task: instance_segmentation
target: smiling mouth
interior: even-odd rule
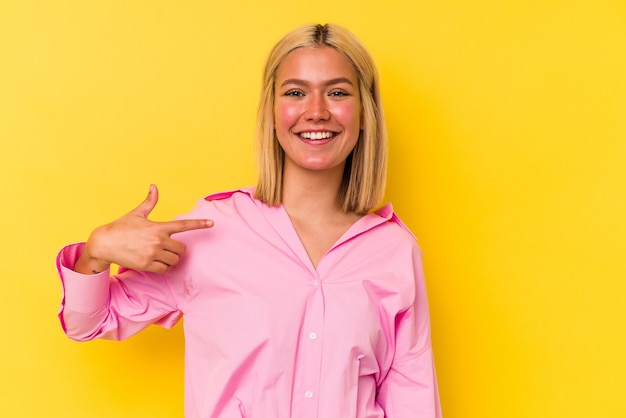
[[[307,140],[311,140],[312,141],[329,139],[337,135],[337,133],[329,131],[325,131],[323,132],[301,132],[297,134],[300,138]]]

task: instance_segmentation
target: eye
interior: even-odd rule
[[[301,91],[296,89],[292,89],[287,91],[283,94],[286,96],[299,97],[303,97],[304,95],[305,94]]]
[[[349,93],[346,92],[342,90],[334,90],[329,93],[329,96],[336,97],[342,97],[349,96]]]

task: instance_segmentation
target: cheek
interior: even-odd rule
[[[340,121],[345,128],[361,129],[361,114],[359,106],[351,105],[353,104],[345,104],[337,107],[334,112],[336,119]]]
[[[292,104],[278,102],[275,106],[274,111],[274,116],[276,129],[288,130],[296,121],[299,114],[298,109]]]

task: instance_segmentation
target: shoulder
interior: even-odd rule
[[[352,227],[350,234],[347,234],[347,239],[357,238],[352,243],[352,245],[358,247],[360,251],[369,254],[373,257],[381,256],[385,259],[402,260],[409,260],[421,253],[416,237],[394,212],[392,206],[388,204],[373,212],[366,215]],[[398,262],[405,265],[405,262]]]
[[[229,216],[235,214],[243,216],[249,215],[253,212],[257,211],[258,206],[263,204],[254,197],[254,187],[248,188],[244,188],[218,192],[207,195],[199,199],[196,203],[195,207],[188,213],[178,217],[181,218],[207,217],[224,216]]]
[[[376,210],[373,214],[379,218],[381,223],[382,229],[386,231],[387,233],[392,234],[399,240],[404,242],[408,242],[416,245],[417,238],[409,228],[394,211],[391,203],[389,203]]]

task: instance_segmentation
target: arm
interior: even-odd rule
[[[85,243],[78,243],[63,248],[57,257],[57,268],[63,287],[63,296],[60,310],[58,315],[64,332],[72,339],[79,341],[85,341],[98,338],[120,340],[130,337],[149,325],[155,323],[168,327],[173,326],[180,317],[177,298],[171,288],[171,281],[169,277],[152,273],[129,270],[118,276],[111,276],[108,269],[97,274],[87,275],[75,272],[70,268],[83,252]]]
[[[86,244],[77,244],[63,248],[57,258],[57,269],[63,285],[63,298],[59,316],[63,328],[70,338],[83,341],[95,338],[122,339],[129,337],[152,323],[156,323],[166,326],[173,326],[180,316],[169,276],[161,276],[178,263],[185,249],[184,244],[171,238],[174,233],[210,227],[213,222],[206,220],[181,220],[160,223],[149,221],[147,217],[156,204],[159,196],[156,187],[151,186],[148,198],[128,214],[109,224],[95,229]],[[125,268],[124,274],[110,276],[109,267],[113,262]]]
[[[382,406],[388,418],[442,418],[431,344],[430,327],[430,321],[427,298],[419,250],[416,245],[413,255],[413,268],[415,279],[415,296],[413,305],[396,318],[396,343],[394,359],[389,372],[379,387],[378,401]]]

